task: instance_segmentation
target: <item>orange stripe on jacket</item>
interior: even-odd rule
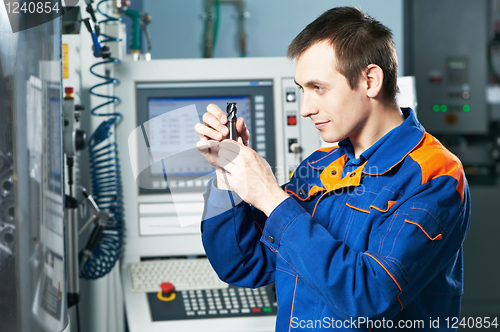
[[[421,225],[415,222],[410,221],[405,219],[405,222],[418,226],[425,235],[432,241],[438,240],[442,240],[442,234],[439,234],[433,238],[429,235]]]
[[[422,172],[422,184],[426,183],[440,176],[446,175],[455,178],[457,182],[456,190],[460,195],[463,202],[464,197],[465,181],[462,164],[459,159],[448,150],[436,139],[432,135],[425,133],[424,139],[419,144],[409,155],[412,159],[420,165]]]
[[[360,208],[354,206],[348,203],[346,203],[347,207],[348,205],[349,207],[362,212],[369,214],[370,212],[371,211]]]
[[[258,227],[258,228],[262,234],[263,232],[263,230],[256,220],[254,220],[254,222]]]
[[[335,145],[333,146],[320,148],[316,151],[328,152],[332,151],[334,149],[338,148],[338,145]]]
[[[293,316],[294,303],[296,290],[298,278],[298,275],[296,275],[295,285],[293,297],[292,302],[291,312],[290,319],[289,332],[290,332],[291,328],[291,327]]]
[[[399,284],[396,280],[395,278],[381,262],[373,256],[372,255],[365,252],[364,254],[370,257],[376,261],[385,271],[392,279],[396,284],[398,288],[400,291],[400,293],[397,298],[401,306],[401,310],[405,309],[400,299],[400,295],[402,294],[402,289]]]

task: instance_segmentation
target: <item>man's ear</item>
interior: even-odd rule
[[[366,70],[367,96],[370,98],[374,98],[378,96],[382,89],[383,81],[384,76],[383,71],[379,66],[374,64],[368,65]]]

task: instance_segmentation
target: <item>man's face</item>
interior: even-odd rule
[[[358,87],[355,91],[351,89],[346,78],[336,70],[336,62],[334,48],[326,42],[315,43],[296,60],[295,81],[303,90],[303,96],[300,113],[304,117],[309,117],[320,132],[322,139],[326,142],[333,143],[349,137],[353,138],[359,135],[363,129],[369,114],[369,110],[367,106],[368,98],[366,94],[366,89],[363,89],[364,80],[360,77]]]

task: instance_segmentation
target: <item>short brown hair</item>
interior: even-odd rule
[[[337,62],[336,68],[347,80],[352,90],[357,88],[359,77],[369,64],[376,64],[382,69],[384,74],[382,90],[382,95],[384,99],[396,105],[396,96],[398,92],[397,81],[398,63],[391,30],[359,9],[352,7],[336,7],[325,12],[300,32],[288,47],[287,56],[292,59],[297,58],[311,46],[317,42],[328,41],[334,49]]]

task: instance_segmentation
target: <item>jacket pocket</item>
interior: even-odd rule
[[[385,188],[377,195],[376,199],[373,200],[369,206],[369,211],[377,211],[381,213],[385,213],[392,212],[396,208],[392,209],[398,202],[401,197],[397,191],[393,191],[389,189]]]
[[[414,277],[421,274],[424,269],[428,269],[432,265],[437,253],[436,248],[440,247],[445,236],[446,231],[441,225],[439,220],[434,212],[419,206],[413,205],[403,213],[395,213],[386,231],[380,233],[372,246],[372,250],[385,260],[388,267],[398,280],[404,280],[408,283],[413,282]]]
[[[377,195],[376,191],[371,191],[365,188],[358,188],[349,195],[349,197],[341,211],[337,220],[343,221],[335,226],[337,227],[336,231],[337,233],[336,238],[341,240],[349,246],[352,247],[357,239],[358,233],[359,230],[363,229],[370,215],[370,206],[374,199],[376,199]]]
[[[375,199],[377,198],[378,194],[374,191],[364,188],[356,188],[350,195],[350,196],[346,203],[346,206],[353,210],[366,214],[370,214],[370,206]],[[349,208],[348,211],[352,211]]]
[[[405,223],[412,225],[420,230],[429,240],[433,241],[442,240],[443,236],[446,231],[442,226],[437,217],[431,211],[414,206],[410,210],[409,215],[404,219]]]

